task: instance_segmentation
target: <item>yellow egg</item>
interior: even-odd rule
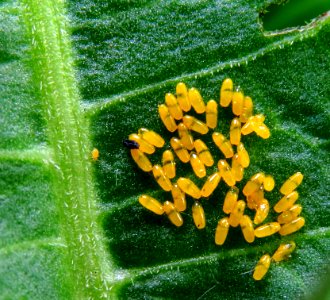
[[[289,209],[283,212],[278,216],[277,221],[281,224],[285,224],[291,222],[291,221],[299,216],[302,210],[302,206],[298,204],[295,204]]]
[[[199,120],[194,117],[187,115],[186,114],[183,118],[183,122],[185,126],[189,129],[199,133],[201,134],[205,134],[208,133],[209,130],[206,124]]]
[[[206,176],[206,171],[205,167],[203,163],[199,158],[197,154],[193,152],[191,152],[190,155],[190,163],[194,172],[197,177],[202,178]]]
[[[140,128],[138,131],[138,135],[142,137],[142,139],[146,141],[150,144],[159,148],[163,147],[165,143],[164,139],[158,134],[156,132],[149,130],[145,128]]]
[[[272,258],[275,262],[279,262],[285,259],[295,250],[296,246],[295,242],[294,241],[290,241],[290,242],[283,244],[282,243],[273,255]]]
[[[206,109],[205,104],[202,97],[199,92],[196,88],[190,88],[188,92],[188,96],[191,104],[195,111],[199,114],[204,113]]]
[[[271,260],[270,256],[267,254],[266,254],[262,256],[258,262],[254,270],[253,277],[254,279],[258,281],[262,279],[266,274],[268,271],[270,266]]]
[[[155,147],[151,144],[143,139],[137,134],[130,134],[129,136],[129,140],[132,140],[138,143],[139,145],[139,150],[147,154],[153,154],[155,151]]]
[[[174,159],[174,157],[172,151],[168,150],[166,150],[163,152],[162,159],[162,163],[164,172],[166,176],[170,179],[174,178],[176,175],[176,165]]]
[[[212,138],[217,147],[218,147],[225,156],[227,158],[233,157],[234,153],[232,146],[229,141],[229,140],[226,139],[225,136],[218,132],[214,132],[212,135]]]
[[[254,232],[256,237],[260,238],[269,236],[274,234],[279,231],[281,227],[279,223],[277,222],[269,222],[271,223],[267,223],[256,228],[255,228]]]
[[[183,220],[181,215],[176,209],[173,203],[166,201],[163,205],[164,212],[166,213],[171,223],[178,227],[182,226],[183,224]]]
[[[91,153],[92,157],[92,158],[95,162],[99,157],[99,150],[96,148],[94,148]]]
[[[237,153],[232,157],[232,172],[237,183],[243,179],[244,172],[244,168],[243,167],[240,163],[239,157]]]
[[[236,227],[238,226],[243,215],[244,213],[246,203],[242,200],[238,200],[236,204],[229,217],[229,223],[232,227]]]
[[[169,93],[168,92],[165,96],[165,101],[166,105],[168,108],[169,112],[174,119],[178,120],[182,119],[183,115],[182,111],[178,103],[176,98],[173,94]]]
[[[209,128],[213,129],[217,127],[218,117],[218,110],[216,101],[212,100],[209,100],[206,107],[206,123]]]
[[[193,219],[195,224],[198,229],[202,229],[205,228],[206,223],[204,210],[201,204],[197,201],[195,201],[192,207],[192,209]]]
[[[302,217],[298,217],[296,218],[290,222],[283,225],[282,226],[279,232],[282,236],[288,235],[297,231],[303,227],[305,223],[305,219]]]
[[[253,224],[249,216],[245,215],[244,214],[240,220],[240,224],[242,231],[243,235],[245,239],[248,243],[252,243],[255,239]]]
[[[232,145],[237,145],[240,143],[241,137],[241,123],[238,118],[234,118],[231,123],[230,130],[230,141]]]
[[[249,155],[242,142],[241,142],[237,145],[237,149],[238,159],[243,168],[247,168],[249,166],[250,162],[250,160]]]
[[[220,181],[221,177],[220,173],[218,172],[216,172],[208,177],[202,188],[201,192],[201,196],[204,197],[208,197],[211,195],[218,185]]]
[[[234,186],[236,182],[235,179],[235,178],[229,165],[226,160],[219,160],[218,164],[218,168],[221,175],[224,180],[228,186]]]
[[[224,217],[226,218],[223,218],[219,221],[216,229],[215,238],[215,243],[218,245],[223,245],[227,237],[230,225],[228,219],[228,217]]]
[[[194,141],[194,146],[199,157],[204,164],[204,165],[208,166],[212,166],[214,163],[213,157],[212,156],[208,148],[204,142],[202,140],[198,139]]]
[[[172,184],[172,189],[171,191],[175,208],[180,212],[186,210],[186,201],[185,194],[179,187],[177,183],[173,183],[175,184]]]
[[[260,224],[267,218],[269,211],[270,208],[269,203],[266,199],[263,199],[257,206],[256,213],[254,218],[254,222],[256,225]]]
[[[244,98],[243,105],[242,114],[240,116],[240,121],[243,123],[247,122],[250,117],[252,116],[253,110],[253,104],[252,100],[249,96],[245,96]]]
[[[289,194],[290,193],[298,187],[301,183],[303,179],[303,177],[302,173],[298,172],[294,174],[286,181],[284,183],[280,189],[280,192],[285,195]]]
[[[231,213],[233,210],[237,202],[239,191],[239,190],[236,186],[232,186],[226,194],[223,205],[223,211],[227,214]]]
[[[174,119],[169,112],[168,108],[166,105],[162,104],[163,105],[159,105],[158,109],[160,118],[165,126],[170,132],[174,132],[177,128],[177,126]]]
[[[162,167],[159,165],[154,165],[153,168],[153,174],[156,181],[159,185],[160,187],[166,191],[171,191],[172,187],[171,181],[169,179],[165,174]]]
[[[233,94],[233,82],[230,78],[226,78],[223,82],[221,86],[220,95],[220,105],[223,107],[228,107],[232,100]]]
[[[139,198],[139,200],[140,204],[149,210],[155,213],[155,214],[162,215],[164,212],[163,207],[161,203],[155,199],[147,195],[141,195]]]
[[[189,152],[187,150],[183,145],[179,139],[174,137],[172,137],[170,141],[170,143],[175,153],[181,161],[185,163],[189,162],[190,158]]]
[[[143,171],[148,172],[152,170],[152,165],[150,161],[144,153],[138,149],[132,149],[130,150],[133,160],[135,161],[139,168],[141,168]]]
[[[177,182],[178,185],[183,192],[187,194],[196,199],[199,199],[201,196],[201,192],[199,189],[190,179],[186,178],[180,177]]]
[[[243,110],[244,95],[242,91],[238,88],[235,88],[237,89],[233,92],[232,103],[232,110],[233,114],[237,115],[238,116],[242,114]]]
[[[187,86],[183,83],[181,82],[177,84],[176,89],[177,100],[181,109],[186,112],[190,110],[191,108],[191,106],[188,95],[188,91]]]
[[[294,191],[289,194],[283,197],[282,198],[280,201],[275,204],[274,209],[275,211],[279,213],[285,211],[289,209],[293,206],[297,199],[298,199],[299,195],[296,191]]]
[[[191,150],[194,148],[194,140],[192,136],[189,132],[188,128],[182,123],[181,122],[178,126],[178,133],[182,144],[186,149]]]

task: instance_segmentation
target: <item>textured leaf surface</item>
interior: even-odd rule
[[[263,32],[258,14],[272,1],[68,1],[66,9],[58,1],[24,1],[20,6],[16,2],[4,1],[0,3],[0,95],[2,106],[0,113],[1,135],[0,148],[0,299],[94,298],[147,299],[153,298],[182,299],[292,299],[303,298],[320,290],[319,300],[327,294],[325,286],[330,247],[329,230],[330,206],[328,198],[330,65],[330,23],[327,15],[301,29],[273,34]],[[239,229],[231,228],[227,242],[221,247],[214,245],[214,231],[218,220],[223,216],[222,202],[227,189],[223,181],[210,199],[202,201],[207,217],[207,229],[200,231],[194,227],[190,210],[193,200],[189,198],[182,228],[175,228],[166,218],[151,214],[138,204],[138,196],[145,192],[164,201],[171,195],[161,191],[151,176],[138,170],[121,141],[140,127],[151,128],[162,134],[168,143],[170,136],[157,117],[157,105],[163,102],[165,92],[174,92],[176,83],[180,81],[199,88],[205,99],[218,99],[220,82],[229,76],[254,100],[256,113],[264,113],[272,135],[269,140],[262,140],[254,135],[245,137],[244,141],[251,156],[251,163],[239,188],[258,170],[274,175],[277,185],[274,191],[266,195],[272,205],[280,198],[278,188],[287,177],[299,170],[306,176],[299,190],[306,226],[296,234],[282,239],[277,235],[258,240],[250,246],[245,242]],[[254,282],[251,271],[262,254],[274,252],[281,240],[295,240],[297,249],[289,260],[272,265],[264,281]],[[218,131],[227,132],[232,115],[230,108],[220,112]],[[100,159],[91,165],[90,152],[95,145],[100,151]],[[190,176],[201,186],[188,167],[181,165],[179,174]],[[210,146],[217,159],[222,157],[214,147]],[[159,151],[152,159],[154,163],[160,159]],[[209,135],[205,140],[211,145]]]

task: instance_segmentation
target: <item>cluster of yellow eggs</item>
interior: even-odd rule
[[[171,150],[164,150],[162,157],[162,164],[152,165],[147,155],[155,152],[157,148],[162,148],[165,144],[164,139],[154,131],[142,128],[129,136],[125,143],[130,149],[132,157],[139,167],[146,172],[152,171],[154,178],[161,188],[167,192],[171,192],[173,201],[165,201],[163,204],[149,195],[140,195],[139,200],[140,204],[149,210],[159,215],[166,214],[173,225],[180,226],[184,223],[180,212],[186,211],[186,194],[194,199],[192,210],[193,219],[197,229],[203,229],[206,225],[205,214],[200,199],[209,197],[217,187],[221,179],[230,187],[224,199],[223,210],[228,216],[223,218],[219,221],[215,231],[215,243],[220,246],[225,242],[230,226],[235,227],[240,226],[246,242],[251,243],[257,238],[266,237],[278,232],[282,235],[290,234],[300,229],[304,224],[304,219],[299,215],[302,209],[300,205],[293,205],[298,198],[298,193],[294,190],[301,183],[303,176],[299,172],[290,177],[283,185],[279,191],[285,196],[274,206],[274,210],[280,214],[276,222],[267,223],[254,228],[254,224],[259,225],[267,218],[270,207],[269,203],[264,197],[264,191],[272,191],[275,185],[274,178],[261,172],[252,176],[242,190],[246,200],[239,200],[239,189],[234,185],[243,179],[244,171],[250,164],[250,157],[241,140],[242,136],[250,134],[254,132],[263,139],[270,138],[270,131],[264,123],[265,117],[261,114],[253,115],[253,104],[252,99],[244,94],[239,88],[235,89],[232,79],[228,78],[223,81],[220,91],[220,106],[227,107],[232,103],[232,111],[235,116],[231,122],[228,140],[222,133],[213,131],[212,140],[226,158],[218,160],[216,172],[207,177],[201,189],[190,178],[180,177],[174,182],[170,181],[176,177],[176,164],[173,152],[182,163],[190,163],[195,176],[203,179],[206,175],[206,167],[214,166],[214,159],[207,145],[200,139],[194,139],[192,133],[204,135],[218,126],[218,105],[216,101],[210,100],[205,104],[200,92],[195,88],[188,89],[184,83],[178,83],[176,87],[176,95],[169,93],[165,95],[165,104],[159,105],[158,110],[160,118],[167,129],[171,132],[178,131],[178,136],[170,139]],[[278,262],[288,256],[295,248],[294,241],[280,246],[273,256],[265,255],[261,258],[256,267],[253,276],[256,281],[262,279],[269,267],[271,259]],[[192,107],[196,114],[205,114],[205,122],[191,115],[186,114]],[[256,211],[254,220],[244,213],[246,206],[250,209]]]

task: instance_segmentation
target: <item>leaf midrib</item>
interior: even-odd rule
[[[67,246],[66,256],[63,262],[64,273],[68,276],[64,280],[72,294],[70,298],[81,299],[94,299],[109,298],[112,279],[111,261],[105,251],[97,219],[96,207],[97,197],[94,189],[89,154],[91,149],[88,132],[88,124],[80,111],[79,102],[80,98],[75,80],[71,49],[65,17],[66,12],[61,1],[52,1],[24,0],[22,6],[22,13],[27,32],[31,45],[30,54],[32,58],[31,67],[34,72],[34,83],[41,93],[40,99],[43,104],[47,128],[48,140],[52,155],[50,159],[54,194],[60,217],[61,238]]]

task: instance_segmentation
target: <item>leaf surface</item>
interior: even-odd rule
[[[150,299],[155,298],[178,299],[297,299],[312,295],[325,284],[330,245],[329,216],[329,112],[330,24],[328,14],[298,30],[273,33],[264,32],[258,15],[272,1],[68,1],[65,8],[61,1],[32,1],[0,3],[0,96],[3,105],[0,111],[1,132],[0,151],[0,238],[0,294],[3,299],[88,298]],[[254,135],[245,136],[243,141],[251,156],[251,164],[238,188],[242,189],[247,178],[259,171],[274,175],[276,189],[266,196],[273,206],[280,197],[279,188],[286,178],[298,171],[304,174],[304,182],[298,189],[306,226],[294,235],[282,238],[278,235],[258,240],[250,245],[245,242],[239,228],[231,228],[227,242],[221,247],[214,245],[214,232],[218,220],[223,217],[222,204],[227,188],[222,181],[212,197],[202,200],[208,223],[204,230],[197,230],[194,226],[190,211],[193,200],[188,197],[188,209],[183,215],[185,224],[177,229],[164,217],[151,214],[138,204],[138,197],[143,193],[150,194],[162,201],[168,200],[171,194],[162,192],[152,177],[136,167],[127,150],[122,145],[122,140],[142,127],[153,129],[165,138],[167,148],[171,137],[159,120],[157,106],[164,101],[165,92],[175,92],[175,83],[182,81],[199,89],[205,100],[212,99],[218,100],[220,84],[225,77],[231,77],[255,103],[255,113],[264,113],[272,135],[270,139],[263,140]],[[250,274],[258,260],[265,253],[273,253],[280,242],[294,239],[298,248],[289,260],[273,264],[264,280],[255,283]],[[227,134],[233,116],[229,108],[220,110],[218,130]],[[177,163],[179,176],[190,176],[201,186],[203,181],[195,178],[189,166]],[[222,158],[208,135],[205,139],[217,160]],[[100,158],[93,163],[89,154],[94,146],[100,150]],[[152,157],[153,163],[160,162],[161,150]],[[272,211],[268,221],[277,215]]]

